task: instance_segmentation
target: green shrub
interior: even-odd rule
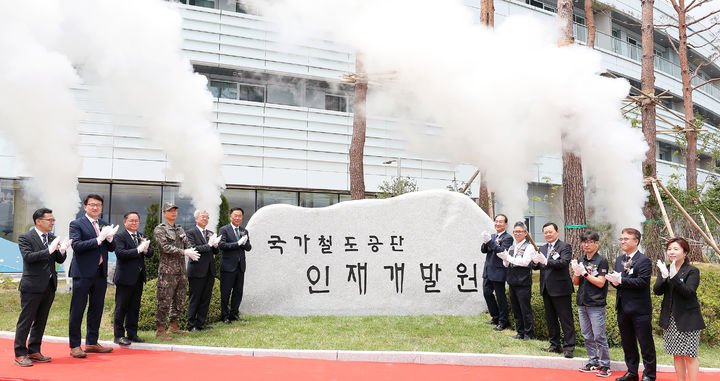
[[[157,307],[157,279],[153,279],[145,284],[142,296],[138,326],[140,330],[156,330],[155,315]],[[220,292],[219,281],[216,279],[214,283],[210,305],[206,322],[206,324],[211,324],[220,320],[220,305]],[[187,328],[187,300],[179,320],[179,326],[184,329]]]
[[[720,344],[720,297],[720,274],[706,271],[701,273],[701,281],[698,291],[698,296],[701,306],[702,314],[707,328],[701,331],[701,342],[711,344]],[[545,318],[543,300],[537,280],[533,285],[533,291],[531,302],[534,318],[534,334],[536,339],[545,340],[549,337]],[[617,313],[615,308],[616,292],[614,288],[610,286],[607,298],[606,315],[606,327],[609,346],[621,346],[619,330],[617,320]],[[662,336],[664,330],[658,325],[662,302],[662,296],[658,296],[651,292],[653,307],[653,330],[656,335]],[[576,333],[576,346],[584,345],[584,340],[581,334],[578,317],[576,301],[576,294],[572,295],[572,304]],[[510,310],[510,323],[514,330],[514,317]],[[655,278],[651,278],[651,285],[654,285]]]

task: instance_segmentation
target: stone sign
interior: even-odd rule
[[[459,193],[439,190],[411,193],[390,199],[349,201],[323,208],[304,208],[286,205],[272,205],[261,208],[252,217],[247,226],[253,250],[248,252],[243,301],[240,308],[241,313],[289,315],[409,315],[432,314],[468,315],[486,311],[482,290],[482,273],[485,255],[480,252],[480,231],[492,231],[492,221],[471,199]]]

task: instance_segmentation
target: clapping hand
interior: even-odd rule
[[[247,235],[243,235],[237,242],[239,246],[243,246],[247,241],[248,240],[248,236]]]
[[[60,242],[60,238],[58,237],[56,237],[49,245],[48,247],[49,253],[52,253],[57,250],[58,246]]]
[[[483,240],[483,243],[487,243],[491,239],[491,235],[486,231],[482,231],[480,235],[482,240]]]
[[[505,250],[505,251],[497,253],[496,254],[499,258],[506,262],[508,261],[508,258],[509,254],[507,250]]]
[[[120,225],[113,225],[115,226],[111,226],[111,230],[109,232],[107,236],[107,240],[108,242],[112,242],[113,239],[115,234],[118,232],[119,226]]]
[[[217,247],[221,239],[216,233],[213,233],[211,237],[209,238],[208,243],[209,245],[213,247]]]
[[[200,255],[194,248],[191,248],[183,250],[185,251],[182,253],[193,261],[197,261],[200,257]]]
[[[676,262],[674,259],[670,265],[669,272],[669,278],[673,278],[677,273]]]
[[[536,252],[538,253],[535,253],[533,261],[536,263],[541,263],[539,264],[546,265],[547,263],[547,259],[542,253]]]
[[[65,238],[59,246],[59,249],[62,254],[64,254],[71,245],[72,243],[72,239]]]
[[[148,249],[150,244],[150,241],[146,239],[145,239],[138,245],[137,249],[139,254],[140,253],[147,252]]]
[[[617,286],[622,283],[622,277],[621,273],[617,272],[614,272],[607,275],[606,278],[609,281],[614,285]]]
[[[669,271],[665,263],[659,259],[658,259],[656,264],[663,278],[667,279],[669,275]]]
[[[111,225],[105,225],[101,230],[98,236],[98,243],[100,243],[108,238],[109,235],[113,228]]]

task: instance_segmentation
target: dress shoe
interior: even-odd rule
[[[28,367],[33,366],[33,365],[32,361],[27,357],[29,356],[21,356],[19,357],[15,357],[14,362],[17,365],[21,367]]]
[[[226,324],[232,324],[232,321],[230,319],[226,318],[223,322]]]
[[[145,341],[145,340],[137,336],[133,336],[135,337],[131,337],[127,338],[132,342],[137,343],[144,343]]]
[[[71,357],[76,358],[85,358],[86,356],[86,351],[85,353],[79,345],[78,347],[72,348],[70,353]]]
[[[641,379],[641,381],[654,381],[654,379],[651,379],[648,375],[647,377],[644,373]]]
[[[533,339],[534,338],[530,335],[526,335],[523,337],[523,341],[529,341]]]
[[[213,328],[212,326],[203,325],[201,328],[203,330],[209,330]]]
[[[571,350],[564,350],[563,353],[564,357],[567,358],[573,358],[574,356],[573,351]]]
[[[124,337],[115,337],[113,341],[116,345],[117,344],[124,346],[128,346],[132,343],[128,338]]]
[[[562,353],[562,349],[559,348],[554,346],[550,346],[546,348],[541,348],[541,351],[545,352],[554,353]]]
[[[29,354],[27,357],[33,362],[37,362],[44,363],[52,361],[51,357],[48,357],[44,356],[40,353],[32,353],[34,354]]]
[[[109,353],[113,351],[113,347],[105,347],[101,345],[98,343],[99,344],[91,345],[86,345],[85,348],[85,352],[88,353]]]
[[[511,338],[516,339],[523,339],[523,335],[519,334],[517,334],[512,336],[511,337]]]
[[[506,324],[498,324],[497,326],[493,328],[493,330],[498,331],[502,331],[508,327],[508,325]]]
[[[496,320],[491,320],[484,323],[492,325],[497,325],[498,323],[498,321]]]
[[[616,378],[616,381],[638,381],[638,376],[628,372],[623,375],[623,376]]]

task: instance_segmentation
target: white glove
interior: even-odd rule
[[[676,262],[674,259],[670,265],[669,272],[669,278],[673,279],[672,278],[677,274]]]
[[[58,246],[60,242],[60,238],[58,237],[57,237],[48,245],[49,253],[52,253],[57,250]]]
[[[577,267],[578,265],[578,261],[576,259],[572,259],[570,263],[571,268],[576,275],[577,275],[578,271]]]
[[[145,252],[147,252],[148,249],[151,241],[145,239],[137,246],[138,253]]]
[[[491,239],[491,235],[486,231],[482,231],[480,235],[482,240],[483,240],[483,243],[487,243]]]
[[[200,257],[200,254],[193,248],[189,248],[191,249],[185,249],[183,254],[189,258],[193,261],[197,261]]]
[[[539,263],[543,265],[546,265],[547,263],[547,259],[543,254],[538,252],[538,253],[535,254],[537,261],[536,259],[535,263]]]
[[[663,278],[667,279],[669,275],[669,271],[665,263],[659,259],[658,259],[656,264]]]
[[[213,233],[213,235],[209,238],[208,243],[209,245],[213,247],[217,247],[220,241],[220,237],[215,233]]]
[[[98,242],[98,244],[102,243],[102,241],[106,240],[106,239],[112,230],[113,229],[112,226],[108,225],[105,225],[101,230],[97,238]]]
[[[119,225],[114,225],[108,234],[107,239],[108,242],[112,242],[113,239],[119,228]]]
[[[63,254],[64,254],[71,245],[72,241],[72,239],[69,239],[67,238],[63,240],[59,247],[60,252]]]
[[[617,286],[622,283],[622,277],[621,273],[615,272],[611,273],[606,276],[606,279],[610,281],[613,285]]]
[[[243,235],[237,242],[239,246],[243,246],[247,241],[248,240],[248,236],[247,235]]]
[[[576,271],[577,276],[583,276],[588,272],[583,264],[578,264],[577,267],[577,273]]]
[[[508,261],[508,258],[509,254],[507,250],[504,251],[499,253],[496,253],[497,256],[504,261]]]

